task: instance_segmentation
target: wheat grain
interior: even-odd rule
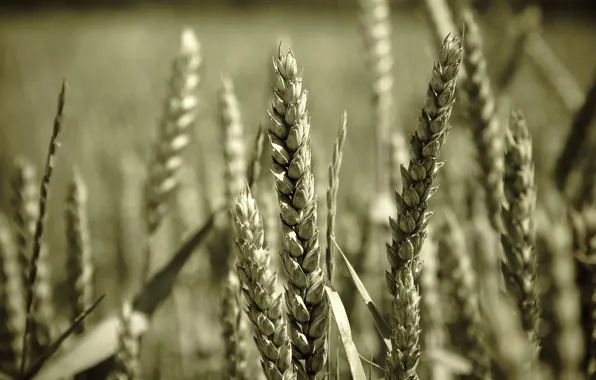
[[[510,116],[506,132],[504,187],[504,192],[507,205],[502,206],[502,216],[504,231],[501,235],[504,257],[501,267],[504,275],[507,288],[517,303],[522,321],[522,327],[535,347],[538,356],[539,340],[540,306],[537,285],[537,266],[535,250],[534,214],[536,198],[536,192],[534,180],[534,166],[532,158],[532,141],[525,118],[519,110],[513,110]]]
[[[292,352],[291,343],[287,331],[287,325],[283,318],[283,295],[276,291],[277,275],[270,267],[270,256],[268,247],[265,245],[263,223],[258,211],[256,202],[248,190],[243,190],[239,196],[233,212],[235,223],[235,242],[238,249],[237,269],[242,285],[242,291],[247,302],[246,314],[252,322],[255,332],[255,341],[262,358],[262,367],[267,380],[282,379],[286,380],[295,379],[295,375],[292,360]]]
[[[491,87],[486,67],[486,61],[482,49],[482,35],[471,12],[464,12],[463,18],[466,35],[464,41],[465,54],[464,62],[468,75],[468,79],[462,83],[468,98],[468,105],[467,110],[472,126],[472,132],[477,150],[478,159],[483,173],[480,179],[485,192],[485,202],[491,224],[498,234],[502,230],[500,214],[500,210],[503,199],[503,165],[501,131],[496,112],[496,102]]]
[[[324,275],[319,263],[320,259],[319,231],[317,221],[317,201],[311,164],[310,133],[310,117],[306,107],[308,92],[302,88],[302,77],[298,72],[298,67],[292,51],[283,54],[280,44],[277,56],[272,62],[276,77],[273,88],[273,100],[270,112],[269,135],[272,150],[273,166],[272,170],[276,183],[283,235],[282,240],[283,246],[282,261],[288,283],[286,294],[286,301],[289,318],[289,329],[294,348],[293,355],[297,360],[305,359],[303,371],[297,371],[298,378],[315,378],[318,373],[324,370],[326,358],[327,304],[324,292]]]
[[[397,220],[389,219],[393,235],[392,242],[387,244],[387,254],[391,268],[386,277],[389,291],[393,298],[393,350],[390,355],[387,379],[407,379],[416,378],[416,368],[420,352],[418,338],[419,333],[418,320],[418,292],[412,281],[419,276],[421,265],[419,253],[426,237],[426,229],[431,213],[427,211],[428,202],[437,189],[431,185],[442,164],[438,160],[440,149],[447,137],[449,129],[449,120],[454,101],[457,78],[462,57],[462,48],[460,39],[455,36],[446,38],[439,51],[439,59],[434,65],[425,101],[421,110],[416,131],[410,138],[411,156],[409,168],[402,167],[403,190],[401,194],[396,191],[397,213]],[[410,312],[397,312],[401,307]]]

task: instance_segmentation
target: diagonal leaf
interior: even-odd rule
[[[353,380],[366,380],[367,378],[361,362],[359,353],[352,339],[350,326],[348,318],[338,293],[327,285],[325,289],[336,323],[347,357]]]
[[[383,340],[389,352],[390,352],[392,347],[391,340],[391,329],[376,306],[358,275],[350,263],[348,259],[335,240],[333,238],[333,242],[344,261],[353,283],[356,287],[360,295],[364,301],[375,323],[375,325]]]
[[[118,314],[114,314],[107,317],[84,333],[69,340],[69,345],[62,353],[49,359],[31,380],[58,380],[71,377],[80,372],[94,366],[111,357],[116,353],[119,342],[118,326],[120,322]],[[216,215],[223,211],[225,207],[219,207],[210,217],[206,224],[187,240],[166,266],[150,279],[133,301],[134,310],[131,319],[131,333],[133,337],[138,337],[145,333],[150,327],[150,319],[157,308],[171,293],[177,276],[183,266],[195,249],[205,238],[212,228]]]

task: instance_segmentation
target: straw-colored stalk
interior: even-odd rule
[[[387,379],[392,380],[417,378],[416,369],[420,355],[419,334],[419,293],[414,281],[420,273],[421,265],[419,254],[426,237],[426,230],[431,214],[427,209],[429,202],[437,188],[431,185],[442,164],[438,159],[440,149],[446,139],[450,128],[449,120],[454,102],[457,79],[463,52],[461,42],[457,36],[447,37],[441,46],[438,60],[434,65],[424,104],[420,113],[416,131],[410,136],[411,156],[409,167],[402,166],[402,174],[403,188],[401,193],[396,191],[397,220],[390,219],[392,234],[392,242],[387,244],[387,254],[391,268],[386,277],[390,293],[393,297],[392,339],[393,348],[388,358]]]

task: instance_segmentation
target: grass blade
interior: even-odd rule
[[[352,281],[368,308],[378,330],[386,346],[388,351],[391,351],[391,329],[383,317],[380,311],[376,306],[358,275],[333,237],[333,242],[337,249],[343,259]]]
[[[353,380],[366,380],[367,378],[363,367],[361,363],[360,356],[351,336],[351,331],[348,318],[338,293],[326,285],[325,289],[334,318],[346,353]]]

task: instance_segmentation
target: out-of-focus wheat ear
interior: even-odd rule
[[[596,115],[596,71],[593,76],[591,85],[581,107],[574,114],[570,130],[564,145],[555,165],[554,176],[555,182],[560,191],[568,194],[567,189],[571,175],[584,153],[589,157],[591,157],[589,153],[589,144],[596,144],[593,139],[589,139],[590,131],[590,127]]]
[[[548,357],[554,379],[581,379],[580,367],[583,363],[585,350],[583,333],[580,319],[580,295],[576,282],[576,271],[573,259],[569,232],[566,226],[559,222],[552,221],[546,225],[537,225],[537,250],[541,267],[540,273],[544,282],[544,290],[542,295],[543,321],[547,333],[541,340],[544,357]]]
[[[374,111],[374,118],[371,125],[374,129],[376,158],[375,163],[375,179],[377,196],[386,192],[388,178],[386,168],[387,147],[386,142],[389,136],[389,130],[392,124],[393,92],[394,79],[392,73],[393,66],[391,12],[388,0],[359,0],[360,10],[361,32],[364,39],[366,62],[370,77],[372,93],[372,104]]]
[[[240,302],[240,292],[241,290],[239,280],[235,273],[230,270],[225,281],[222,297],[221,312],[221,317],[222,335],[224,343],[224,348],[225,376],[229,379],[248,380],[250,377],[247,372],[247,365],[246,328],[245,321],[242,317]]]
[[[41,183],[39,201],[39,210],[32,242],[32,253],[28,268],[29,274],[26,285],[26,296],[25,305],[26,315],[25,332],[23,338],[23,355],[21,359],[20,372],[24,373],[29,347],[29,333],[34,321],[34,316],[32,312],[35,291],[38,274],[39,262],[42,251],[42,238],[44,230],[44,225],[49,194],[49,187],[53,172],[57,151],[60,144],[58,140],[62,127],[64,115],[63,114],[65,102],[66,88],[66,82],[63,81],[60,93],[58,99],[58,104],[48,151],[44,174]],[[50,290],[50,296],[53,292]]]
[[[403,134],[399,131],[394,131],[391,135],[389,143],[389,164],[390,188],[392,192],[401,190],[403,186],[401,179],[401,166],[408,164],[410,157],[409,150],[409,146]]]
[[[41,250],[38,261],[38,273],[36,281],[33,286],[33,292],[34,296],[32,309],[33,319],[30,331],[31,350],[29,352],[31,358],[37,357],[50,345],[56,336],[57,331],[56,318],[56,312],[53,298],[54,292],[54,286],[52,278],[52,264],[49,256],[50,252],[46,244],[42,244]]]
[[[518,306],[523,328],[535,348],[537,359],[539,352],[539,327],[541,316],[537,279],[538,272],[535,245],[535,228],[534,213],[536,206],[536,188],[534,178],[534,165],[532,155],[532,139],[524,115],[518,110],[513,110],[510,115],[506,131],[504,160],[505,164],[504,177],[504,193],[506,202],[502,207],[502,217],[504,229],[501,235],[501,241],[504,255],[501,264],[501,269],[504,275],[506,287]]]
[[[472,266],[469,250],[466,243],[466,237],[452,209],[446,209],[443,215],[442,222],[437,230],[438,248],[438,257],[444,277],[449,279],[458,317],[457,323],[459,334],[452,334],[453,344],[462,350],[465,355],[472,360],[474,379],[491,379],[491,367],[490,358],[488,354],[483,317],[480,312],[477,275]]]
[[[447,342],[444,326],[444,321],[441,303],[441,297],[438,279],[439,267],[438,246],[436,241],[435,230],[431,225],[428,232],[429,234],[426,244],[421,248],[420,257],[424,264],[424,269],[422,270],[419,278],[421,299],[421,325],[422,339],[421,343],[423,350],[421,355],[424,360],[426,353],[436,349],[444,348]],[[439,379],[441,371],[444,371],[443,366],[431,357],[427,357],[421,366],[421,373],[423,369],[428,376],[420,376],[426,378]]]
[[[257,202],[261,211],[265,234],[265,239],[268,244],[270,251],[274,253],[272,256],[272,267],[279,268],[281,263],[281,258],[279,254],[282,250],[281,231],[279,221],[280,216],[277,204],[276,194],[271,187],[261,187],[257,193]],[[278,280],[286,280],[284,270],[278,272]]]
[[[16,370],[19,366],[23,348],[23,339],[26,315],[25,308],[25,292],[23,287],[21,263],[19,261],[20,257],[15,246],[10,238],[10,226],[8,221],[4,215],[0,213],[0,342],[0,366],[3,368]]]
[[[128,302],[124,302],[120,310],[120,315],[119,348],[115,356],[114,367],[109,377],[112,380],[139,380],[141,377],[141,368],[139,359],[140,347],[139,339],[132,334],[131,329],[132,303]]]
[[[29,264],[29,258],[32,240],[35,230],[35,224],[37,219],[39,206],[37,173],[34,165],[27,159],[23,157],[18,157],[14,163],[14,169],[11,179],[11,190],[12,196],[11,201],[13,233],[20,265],[22,269],[23,284],[27,284],[27,271]]]
[[[428,203],[438,188],[433,187],[433,181],[442,165],[438,160],[441,147],[446,140],[450,128],[449,121],[455,98],[456,85],[463,52],[461,41],[457,36],[449,36],[444,41],[439,51],[438,59],[434,65],[424,104],[418,118],[418,124],[415,131],[410,138],[411,156],[408,168],[402,166],[402,192],[395,192],[397,207],[397,220],[391,219],[392,241],[387,244],[387,255],[392,271],[385,273],[389,292],[393,297],[392,303],[393,319],[392,351],[388,358],[387,380],[417,378],[416,371],[420,354],[419,333],[419,298],[418,290],[414,283],[420,272],[422,264],[419,254],[426,237],[426,229],[432,213],[428,211]]]
[[[337,208],[337,197],[339,186],[339,173],[342,161],[343,149],[347,131],[347,113],[344,111],[341,117],[338,131],[338,135],[333,146],[332,160],[329,166],[327,196],[327,219],[326,242],[327,244],[325,253],[327,277],[333,283],[335,271],[335,261],[333,255],[334,246],[332,241],[335,234],[335,223]]]
[[[262,168],[261,160],[264,154],[265,146],[265,133],[264,129],[260,124],[255,138],[253,147],[253,151],[249,165],[247,169],[247,180],[250,188],[252,192],[256,194],[256,188],[259,180],[261,176]]]
[[[277,272],[270,268],[270,253],[264,239],[263,223],[258,211],[256,202],[252,197],[250,190],[246,189],[241,192],[233,211],[235,226],[235,243],[238,251],[236,266],[241,284],[241,289],[247,303],[246,313],[254,327],[254,339],[262,359],[261,363],[263,371],[267,380],[286,379],[296,379],[292,357],[292,348],[283,311],[283,294],[277,291]]]
[[[463,88],[467,95],[468,100],[467,113],[471,123],[473,136],[482,173],[479,179],[484,189],[486,207],[491,224],[498,234],[502,231],[500,212],[503,199],[503,147],[501,127],[496,110],[496,101],[491,86],[486,67],[487,63],[482,50],[482,35],[471,11],[465,11],[463,17],[465,32],[464,45],[465,51],[464,64],[469,75],[468,80],[463,82]]]
[[[65,204],[65,222],[67,246],[67,279],[69,286],[69,291],[71,319],[75,318],[90,307],[94,302],[94,288],[93,284],[94,272],[93,260],[91,251],[89,231],[87,216],[87,189],[79,170],[76,167],[73,171],[71,180],[68,186]],[[81,334],[85,329],[85,321],[78,325],[75,334]]]
[[[183,29],[181,36],[179,51],[173,60],[162,118],[160,122],[158,134],[152,153],[152,157],[149,167],[149,175],[146,191],[146,217],[148,233],[152,235],[157,229],[168,212],[169,208],[169,201],[178,184],[177,174],[178,170],[183,164],[183,152],[190,142],[191,129],[195,122],[198,104],[197,90],[200,80],[199,72],[202,62],[202,58],[199,42],[191,29]]]
[[[298,365],[298,378],[313,378],[324,374],[327,356],[326,349],[328,306],[324,288],[325,276],[320,265],[319,229],[317,219],[317,197],[311,164],[310,127],[310,116],[306,106],[308,93],[302,87],[302,78],[292,51],[283,52],[280,44],[277,56],[273,58],[273,67],[276,77],[273,87],[273,97],[269,113],[269,138],[272,151],[272,171],[276,184],[281,221],[283,249],[281,256],[287,280],[286,295],[286,303],[289,320],[289,331],[293,345],[293,355],[296,361],[304,360],[304,366]]]

